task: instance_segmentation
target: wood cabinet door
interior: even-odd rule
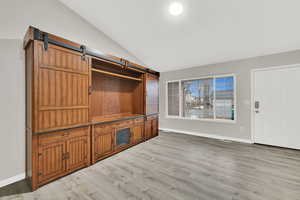
[[[152,135],[151,136],[153,137],[158,136],[158,130],[159,132],[158,127],[158,118],[156,118],[152,120]]]
[[[49,44],[48,49],[45,50],[42,42],[38,42],[37,45],[38,81],[36,86],[37,104],[35,107],[35,114],[34,119],[36,120],[34,130],[39,132],[71,127],[84,124],[89,122],[89,96],[88,92],[89,84],[89,63],[88,59],[83,60],[80,52],[77,52],[53,45]]]
[[[104,156],[113,152],[114,148],[114,129],[111,127],[106,127],[96,126],[94,129],[94,156],[96,160]]]
[[[159,79],[157,76],[149,74],[146,74],[146,110],[146,114],[158,113],[159,111]]]
[[[147,140],[151,138],[152,134],[152,120],[146,120],[145,123],[145,129],[144,136],[145,140]]]
[[[131,128],[132,136],[132,143],[135,144],[136,144],[142,141],[143,139],[143,124],[139,124],[141,125],[135,125],[135,126]]]
[[[89,143],[89,128],[78,128],[80,129],[75,129],[71,131],[69,137],[70,137],[66,142],[66,146],[67,150],[66,152],[67,168],[68,172],[70,172],[81,168],[89,165],[89,160],[90,162],[89,155],[89,150],[90,152]]]
[[[38,161],[38,180],[39,184],[42,184],[50,181],[61,176],[66,172],[66,168],[65,151],[66,149],[65,142],[55,142],[42,145],[39,146]]]

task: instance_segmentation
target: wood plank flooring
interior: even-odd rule
[[[17,183],[0,189],[0,199],[26,199],[45,200],[49,199],[62,200],[70,199],[91,200],[112,200],[141,199],[148,200],[153,199],[166,200],[170,199],[187,200],[193,199],[206,200],[300,200],[300,151],[258,145],[254,145],[231,142],[227,142],[199,137],[172,133],[161,132],[160,136],[99,162],[93,166],[79,171],[47,185],[32,193],[27,189],[23,182]]]

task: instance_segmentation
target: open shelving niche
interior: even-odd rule
[[[101,122],[112,121],[121,119],[126,118],[142,116],[144,114],[143,95],[144,91],[143,87],[144,73],[139,72],[114,63],[111,63],[104,61],[98,59],[92,58],[92,70],[92,81],[91,104],[91,112],[92,122],[96,123]]]

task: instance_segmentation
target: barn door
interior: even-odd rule
[[[158,113],[159,111],[159,81],[157,76],[150,74],[146,74],[146,114]]]
[[[37,43],[38,77],[38,89],[37,93],[38,97],[38,104],[36,109],[37,119],[35,126],[35,131],[43,131],[59,129],[83,124],[88,122],[88,113],[89,97],[88,93],[89,83],[89,70],[88,59],[83,60],[81,54],[81,53],[69,50],[64,48],[49,44],[48,50],[44,49],[42,41]]]

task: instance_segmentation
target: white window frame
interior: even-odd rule
[[[181,81],[179,80],[172,80],[170,81],[166,81],[166,89],[165,87],[166,91],[166,118],[180,118],[178,117],[182,116],[181,111],[181,106],[182,108],[181,101],[182,101],[181,98],[181,93],[182,93],[180,89],[181,87]],[[179,84],[179,116],[173,115],[169,115],[168,106],[169,102],[168,101],[168,83],[175,83],[173,82],[178,82]]]
[[[237,121],[237,109],[236,80],[236,75],[234,74],[224,74],[220,75],[217,75],[205,76],[193,78],[184,79],[176,80],[172,80],[166,81],[166,118],[175,119],[194,120],[207,122],[211,122],[230,123],[236,123]],[[212,78],[214,83],[214,87],[215,87],[215,82],[216,78],[221,78],[224,77],[233,77],[233,81],[234,104],[234,120],[226,119],[216,119],[215,100],[216,93],[215,88],[214,89],[214,119],[196,118],[182,117],[182,112],[183,114],[182,107],[182,91],[181,87],[182,81],[189,81],[205,79]],[[168,83],[172,83],[173,82],[179,82],[179,116],[169,115],[168,112]]]

